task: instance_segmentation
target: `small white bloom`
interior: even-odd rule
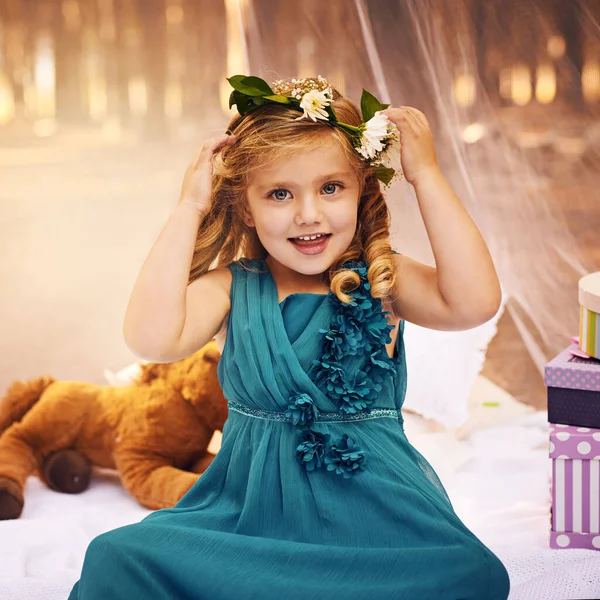
[[[325,109],[325,108],[331,104],[331,99],[327,97],[326,92],[311,90],[303,95],[299,106],[304,110],[303,115],[296,120],[308,117],[315,122],[319,119],[324,120],[328,120],[328,114]]]

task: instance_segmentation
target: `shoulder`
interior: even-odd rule
[[[212,288],[216,287],[226,293],[228,297],[231,295],[232,287],[234,280],[239,280],[261,272],[265,270],[264,260],[256,258],[255,259],[241,258],[223,267],[218,267],[210,270],[191,283],[190,286],[202,288],[207,284]]]
[[[219,329],[231,308],[231,293],[233,277],[230,269],[223,267],[219,267],[208,271],[190,283],[188,287],[186,298],[186,305],[188,310],[195,312],[200,311],[199,316],[204,319],[209,318],[209,313],[215,313],[215,318],[219,319]],[[207,300],[211,304],[208,313],[206,306]]]
[[[190,284],[191,287],[198,282],[203,281],[220,287],[225,291],[229,293],[232,284],[233,278],[237,276],[241,273],[254,272],[260,271],[263,263],[260,259],[255,259],[241,258],[223,267],[217,267],[208,271],[199,277]]]
[[[407,255],[394,252],[392,258],[393,265],[396,269],[396,273],[400,275],[403,273],[398,271],[403,268],[404,274],[409,276],[415,273],[421,273],[430,272],[431,270],[435,271],[435,268],[431,267],[408,256]]]
[[[190,283],[190,289],[203,288],[208,285],[212,288],[216,288],[225,292],[229,295],[232,281],[232,273],[230,269],[226,267],[220,267],[208,271]]]

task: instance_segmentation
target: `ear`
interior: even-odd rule
[[[251,228],[254,228],[255,226],[254,220],[247,207],[243,208],[241,217],[245,225]]]

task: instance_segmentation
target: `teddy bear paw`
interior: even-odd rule
[[[19,518],[22,512],[24,503],[23,491],[17,483],[10,479],[0,476],[0,520],[7,520]]]
[[[64,449],[55,452],[48,456],[44,461],[42,467],[42,473],[46,482],[51,489],[64,493],[75,494],[80,493],[87,489],[89,485],[91,477],[92,467],[88,458],[82,454],[74,450],[68,449]]]

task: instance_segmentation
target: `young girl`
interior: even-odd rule
[[[502,564],[457,517],[435,472],[405,438],[401,410],[407,385],[402,328],[405,320],[430,328],[456,330],[473,327],[491,318],[499,307],[500,287],[486,245],[438,167],[433,139],[425,116],[413,107],[386,108],[364,92],[361,112],[320,78],[277,83],[271,88],[257,78],[234,77],[232,100],[240,112],[230,123],[228,134],[207,141],[186,173],[179,202],[145,262],[134,287],[126,315],[124,333],[131,350],[147,360],[169,362],[188,356],[216,337],[223,351],[218,372],[230,408],[219,453],[205,473],[174,508],[153,512],[140,523],[113,530],[94,539],[87,550],[81,578],[71,593],[70,599],[231,599],[342,600],[391,599],[506,600],[510,582]],[[390,250],[388,212],[378,179],[390,177],[380,161],[396,130],[401,144],[401,165],[406,180],[414,187],[436,260],[434,269]]]

